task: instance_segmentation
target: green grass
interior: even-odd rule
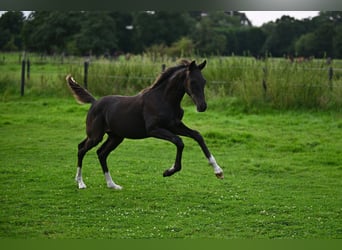
[[[225,172],[225,179],[218,181],[195,141],[184,138],[183,170],[169,178],[162,178],[162,172],[173,164],[176,149],[172,144],[155,139],[127,140],[109,156],[109,165],[114,181],[124,187],[122,191],[108,190],[94,149],[88,153],[84,161],[84,180],[89,188],[78,191],[75,181],[77,145],[84,137],[84,121],[88,106],[77,105],[71,96],[67,98],[13,98],[0,104],[0,238],[53,238],[64,239],[77,238],[116,239],[120,238],[159,239],[189,238],[200,239],[325,239],[342,238],[342,143],[341,139],[342,115],[337,112],[278,111],[273,110],[245,113],[234,99],[220,99],[209,101],[209,107],[206,113],[197,113],[192,105],[185,107],[185,123],[202,133],[210,149]]]

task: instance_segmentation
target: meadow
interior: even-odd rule
[[[337,70],[331,85],[327,77],[327,67],[323,61],[309,62],[316,70],[306,71],[308,65],[290,64],[284,60],[259,61],[249,58],[208,58],[208,66],[203,72],[208,81],[207,91],[208,109],[205,113],[197,113],[189,98],[184,99],[183,104],[185,111],[184,121],[188,126],[201,132],[225,175],[223,180],[217,179],[197,144],[190,139],[184,137],[183,170],[166,179],[161,175],[174,161],[176,150],[173,144],[152,138],[141,140],[125,140],[108,158],[110,170],[114,181],[125,188],[120,191],[107,189],[95,148],[85,156],[83,177],[88,189],[79,190],[75,182],[77,145],[85,136],[85,117],[89,106],[76,104],[65,83],[66,74],[71,73],[82,83],[84,58],[60,58],[30,57],[32,64],[30,79],[26,82],[25,95],[20,98],[20,59],[17,54],[5,54],[0,61],[0,239],[342,239],[342,147],[341,132],[342,126],[340,77]],[[113,93],[122,94],[132,94],[149,85],[161,70],[161,64],[174,65],[174,59],[137,56],[128,61],[123,58],[116,61],[100,59],[91,62],[88,82],[89,90],[97,96]],[[267,92],[263,88],[262,83],[265,78],[267,85]],[[337,60],[333,67],[339,68]]]
[[[185,104],[185,121],[189,126],[202,132],[210,149],[225,172],[225,179],[220,180],[216,178],[195,141],[184,138],[183,170],[169,178],[162,177],[162,172],[172,164],[175,156],[175,148],[172,144],[152,138],[143,140],[126,140],[109,156],[109,166],[114,180],[125,188],[120,191],[107,189],[95,150],[90,151],[84,161],[84,178],[88,188],[80,191],[75,182],[77,145],[84,137],[84,121],[88,106],[77,104],[70,95],[70,98],[36,97],[15,98],[0,103],[0,238],[43,239],[47,238],[70,239],[284,239],[332,239],[341,238],[342,188],[342,143],[341,139],[342,115],[338,112],[313,112],[268,110],[264,112],[245,113],[236,99],[223,99],[209,100],[209,107],[206,113],[197,113],[192,105]]]

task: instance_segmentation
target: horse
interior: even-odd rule
[[[206,59],[199,65],[194,61],[183,60],[180,64],[166,69],[160,74],[152,85],[144,89],[134,96],[111,95],[102,97],[97,100],[88,90],[80,86],[71,75],[67,75],[66,80],[71,91],[77,102],[83,104],[90,103],[91,105],[86,118],[86,137],[78,146],[78,156],[76,177],[75,179],[79,189],[85,189],[86,185],[83,180],[82,175],[82,162],[85,155],[89,150],[96,146],[102,141],[105,134],[108,135],[107,139],[96,152],[103,171],[108,189],[109,188],[121,190],[123,187],[114,182],[110,174],[107,164],[107,157],[125,138],[132,139],[156,138],[168,141],[174,144],[177,148],[175,161],[172,167],[163,172],[164,177],[171,176],[175,173],[181,170],[181,161],[184,144],[180,136],[190,137],[198,143],[217,177],[221,179],[224,178],[223,171],[216,161],[206,145],[204,140],[200,133],[187,127],[182,121],[184,111],[181,107],[181,102],[185,94],[189,95],[196,106],[198,112],[204,112],[207,108],[204,91],[206,81],[201,73],[206,64]]]

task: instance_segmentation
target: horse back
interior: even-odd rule
[[[102,120],[104,125],[103,128],[105,133],[112,134],[119,137],[135,139],[146,138],[147,136],[143,114],[143,100],[139,95],[135,96],[126,96],[112,95],[110,96],[106,96],[101,98],[94,103],[88,112],[87,123],[88,125],[88,120],[98,119]]]

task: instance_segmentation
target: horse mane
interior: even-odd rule
[[[141,93],[144,93],[150,90],[154,89],[158,87],[164,83],[166,79],[169,79],[173,74],[182,69],[185,69],[191,62],[188,60],[184,59],[182,60],[181,60],[179,64],[175,66],[165,69],[156,79],[152,85],[142,90]]]

